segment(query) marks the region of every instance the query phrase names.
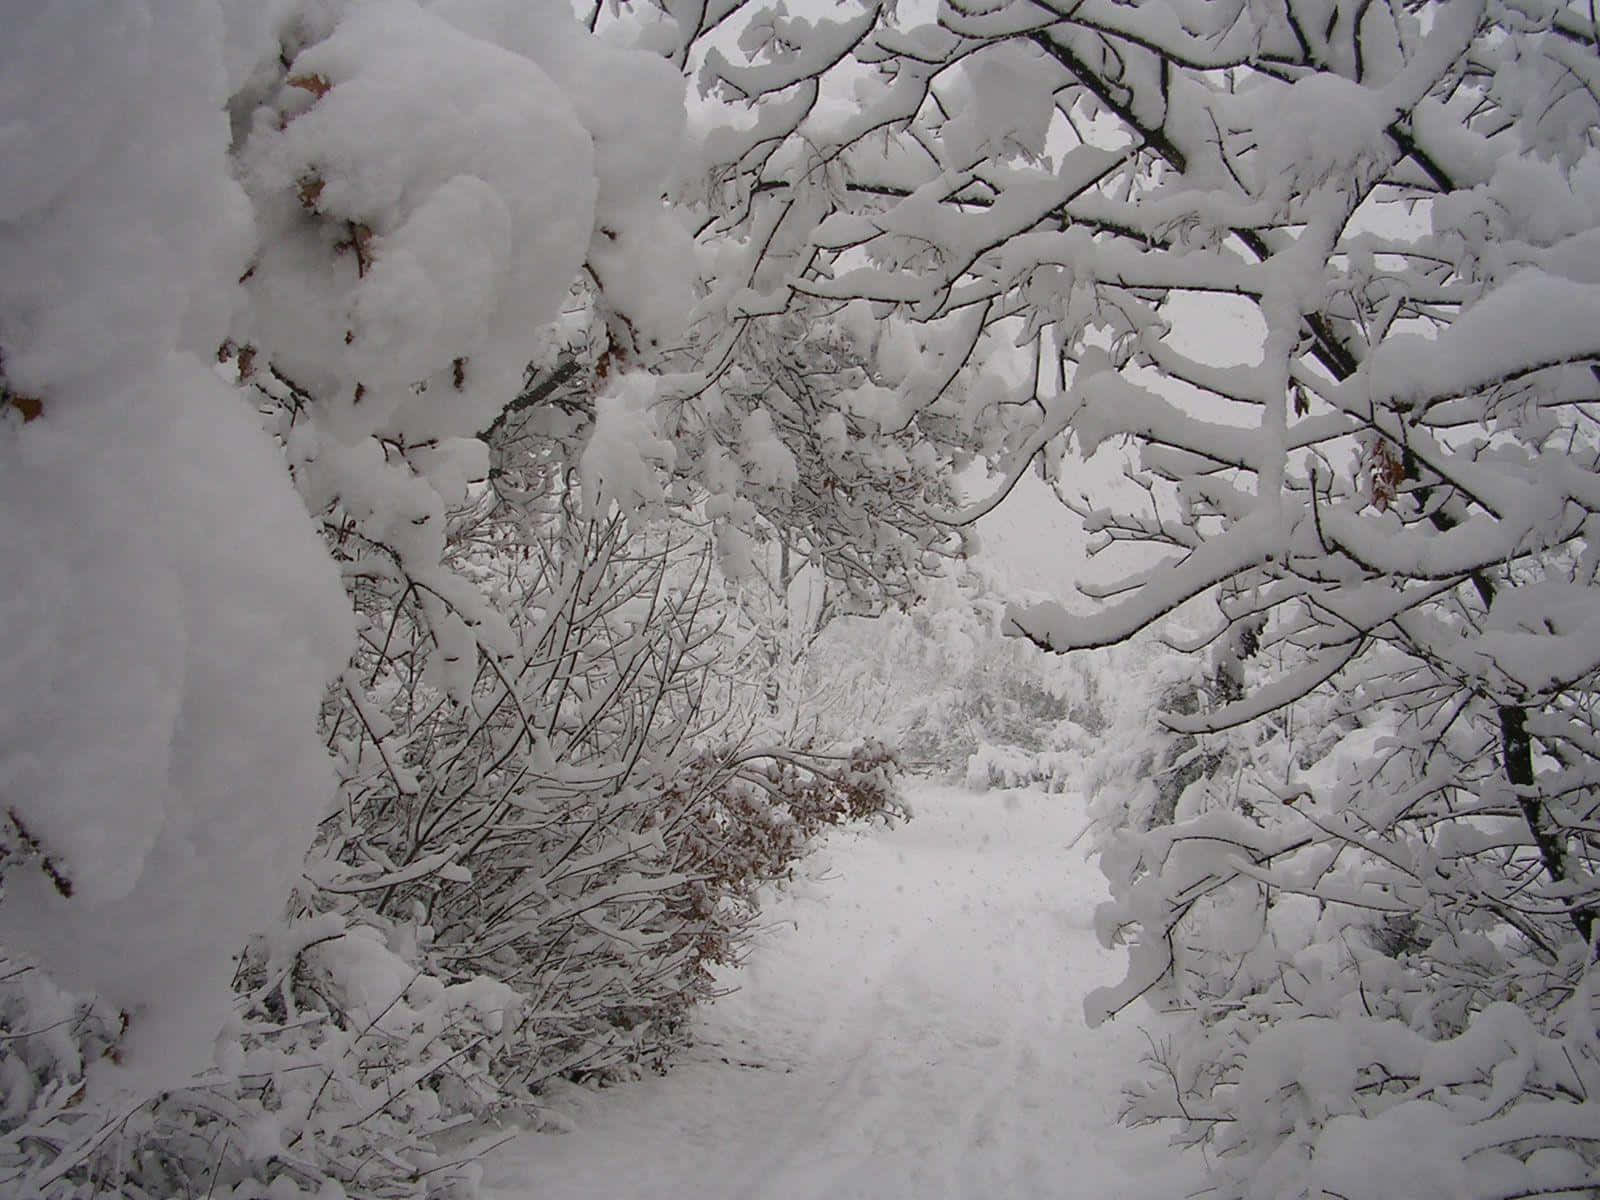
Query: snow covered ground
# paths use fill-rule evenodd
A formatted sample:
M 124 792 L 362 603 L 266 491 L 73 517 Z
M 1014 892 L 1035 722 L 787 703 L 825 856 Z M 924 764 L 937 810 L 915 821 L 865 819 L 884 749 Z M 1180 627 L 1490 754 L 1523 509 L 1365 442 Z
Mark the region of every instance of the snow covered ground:
M 770 909 L 775 923 L 738 977 L 741 990 L 709 1007 L 699 1018 L 699 1043 L 669 1075 L 597 1093 L 573 1090 L 575 1132 L 525 1135 L 494 1153 L 485 1165 L 485 1189 L 498 1200 L 676 1200 L 902 1200 L 1175 1199 L 1193 1190 L 1197 1164 L 1179 1160 L 1159 1131 L 1122 1129 L 1115 1122 L 1120 1089 L 1161 1018 L 1145 1009 L 1091 1031 L 1080 1016 L 1084 991 L 1118 977 L 1118 955 L 1100 949 L 1091 932 L 1092 911 L 1103 894 L 1100 874 L 1071 843 L 1086 821 L 1080 798 L 1023 791 L 978 793 L 925 784 L 912 790 L 915 820 L 896 829 L 835 834 L 811 865 L 826 877 L 798 887 Z

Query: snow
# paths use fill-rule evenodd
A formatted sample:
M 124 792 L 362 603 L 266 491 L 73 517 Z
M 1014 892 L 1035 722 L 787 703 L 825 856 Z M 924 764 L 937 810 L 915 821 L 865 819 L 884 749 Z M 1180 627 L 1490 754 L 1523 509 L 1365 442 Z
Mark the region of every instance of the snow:
M 7 639 L 0 655 L 0 783 L 20 820 L 52 852 L 75 894 L 68 900 L 38 872 L 8 872 L 0 937 L 48 962 L 61 980 L 99 990 L 131 1015 L 125 1085 L 141 1089 L 173 1082 L 206 1063 L 211 1035 L 231 1012 L 232 953 L 283 900 L 334 788 L 313 727 L 324 683 L 342 657 L 346 611 L 343 592 L 271 447 L 232 392 L 199 363 L 174 354 L 167 367 L 95 411 L 86 405 L 0 447 L 0 555 L 33 568 L 14 576 L 6 600 Z
M 553 81 L 592 141 L 595 178 L 598 184 L 592 226 L 570 248 L 584 251 L 584 262 L 599 279 L 609 305 L 623 313 L 647 344 L 681 338 L 685 319 L 692 306 L 693 239 L 661 202 L 685 153 L 685 83 L 677 68 L 663 58 L 593 38 L 572 19 L 571 6 L 559 0 L 441 0 L 433 9 L 456 27 L 529 59 Z M 575 271 L 550 276 L 564 289 Z
M 89 16 L 86 5 L 6 6 L 6 35 L 0 47 L 0 151 L 7 165 L 0 187 L 0 330 L 5 376 L 17 391 L 34 395 L 78 385 L 89 391 L 107 378 L 154 365 L 189 325 L 189 345 L 216 349 L 230 306 L 222 287 L 243 271 L 247 222 L 236 186 L 208 162 L 226 149 L 228 130 L 210 61 L 221 53 L 222 30 L 215 11 L 188 13 L 166 5 L 115 5 Z
M 914 819 L 897 829 L 831 835 L 809 878 L 773 904 L 768 931 L 733 983 L 740 988 L 696 1017 L 697 1044 L 670 1073 L 611 1090 L 565 1092 L 574 1132 L 527 1134 L 498 1150 L 484 1165 L 485 1193 L 492 1200 L 576 1200 L 687 1196 L 708 1200 L 846 1200 L 850 1198 L 1069 1197 L 1167 1200 L 1194 1190 L 1195 1163 L 1180 1162 L 1158 1132 L 1118 1127 L 1116 1093 L 1125 1073 L 1148 1045 L 1141 1026 L 1160 1020 L 1148 1011 L 1089 1031 L 1080 1017 L 1083 992 L 1118 975 L 1116 954 L 1100 949 L 1090 928 L 1103 881 L 1072 843 L 1088 819 L 1081 797 L 1025 791 L 977 793 L 925 783 L 911 791 Z
M 1054 111 L 1053 89 L 1058 80 L 1054 67 L 1034 45 L 1020 42 L 1000 42 L 965 61 L 958 84 L 948 104 L 955 114 L 943 127 L 938 140 L 950 166 L 966 170 L 990 155 L 1003 158 L 1016 153 L 1034 157 L 1044 154 L 1046 137 Z
M 641 373 L 624 376 L 611 390 L 595 399 L 595 429 L 582 453 L 578 466 L 586 511 L 602 515 L 613 501 L 628 512 L 662 499 L 663 489 L 655 465 L 671 465 L 676 454 L 674 445 L 659 438 L 649 412 L 649 404 L 654 395 L 654 381 Z
M 208 1065 L 213 1037 L 231 1011 L 232 953 L 280 906 L 335 784 L 314 730 L 323 687 L 345 655 L 350 629 L 344 593 L 273 447 L 244 400 L 212 370 L 248 256 L 249 210 L 224 165 L 229 140 L 222 62 L 232 56 L 218 5 L 11 6 L 0 55 L 0 141 L 8 163 L 0 198 L 0 348 L 7 387 L 40 401 L 36 419 L 0 421 L 0 560 L 8 565 L 0 641 L 0 786 L 9 820 L 38 843 L 56 875 L 30 866 L 7 871 L 0 940 L 39 959 L 62 986 L 97 990 L 129 1017 L 119 1064 L 98 1063 L 96 1084 L 148 1094 Z
M 1369 405 L 1392 401 L 1413 407 L 1472 392 L 1550 365 L 1593 356 L 1597 348 L 1596 322 L 1600 320 L 1600 286 L 1527 271 L 1517 275 L 1466 312 L 1436 339 L 1413 334 L 1393 336 L 1371 354 L 1368 380 L 1346 386 L 1350 391 L 1365 385 L 1368 394 L 1349 401 L 1355 411 L 1371 410 Z M 1525 315 L 1537 312 L 1541 319 L 1532 322 Z
M 348 601 L 304 504 L 383 554 L 348 558 L 352 580 L 403 584 L 435 649 L 418 677 L 470 712 L 477 666 L 519 653 L 521 639 L 466 577 L 442 570 L 448 514 L 490 471 L 481 431 L 514 393 L 578 278 L 608 336 L 592 435 L 573 471 L 588 509 L 660 512 L 683 446 L 663 436 L 652 376 L 700 318 L 775 315 L 798 296 L 838 299 L 878 366 L 815 430 L 842 464 L 851 432 L 950 428 L 953 461 L 993 451 L 1005 482 L 1094 490 L 1071 530 L 1030 535 L 1015 578 L 1124 603 L 1089 613 L 1019 595 L 1010 625 L 1059 650 L 1117 643 L 1224 584 L 1223 617 L 1282 613 L 1273 681 L 1175 727 L 1203 730 L 1304 697 L 1344 668 L 1377 699 L 1408 671 L 1462 702 L 1409 776 L 1383 765 L 1422 745 L 1388 723 L 1313 731 L 1323 757 L 1292 777 L 1287 742 L 1268 741 L 1228 804 L 1193 784 L 1177 800 L 1178 825 L 1113 844 L 1119 897 L 1097 920 L 1108 943 L 1139 927 L 1126 972 L 1089 934 L 1101 886 L 1070 850 L 1089 815 L 1078 797 L 922 789 L 916 824 L 831 841 L 832 880 L 783 899 L 740 992 L 696 1018 L 701 1048 L 671 1075 L 623 1093 L 567 1093 L 582 1133 L 525 1139 L 491 1167 L 500 1195 L 1176 1195 L 1190 1190 L 1155 1136 L 1113 1128 L 1116 1086 L 1147 1046 L 1136 1016 L 1084 1031 L 1163 979 L 1209 1012 L 1178 1041 L 1217 1128 L 1214 1163 L 1252 1195 L 1449 1196 L 1592 1187 L 1594 1138 L 1593 827 L 1570 806 L 1593 792 L 1591 706 L 1599 669 L 1591 365 L 1600 355 L 1600 175 L 1592 140 L 1597 70 L 1573 5 L 1308 6 L 1092 1 L 1042 16 L 1027 5 L 940 6 L 936 26 L 898 31 L 892 4 L 825 22 L 774 6 L 722 31 L 729 5 L 607 17 L 609 39 L 642 33 L 649 52 L 590 36 L 562 0 L 63 0 L 7 4 L 0 74 L 0 672 L 0 940 L 41 967 L 3 1041 L 79 1056 L 73 992 L 96 992 L 128 1028 L 59 1098 L 78 1121 L 192 1078 L 229 1012 L 234 955 L 278 910 L 336 790 L 315 719 L 350 642 Z M 520 1001 L 502 982 L 421 976 L 419 938 L 355 922 L 298 946 L 363 1028 L 431 1036 L 462 1013 L 499 1034 Z M 703 460 L 720 518 L 803 486 L 807 465 L 760 407 Z M 453 844 L 320 880 L 326 898 L 425 877 L 471 884 L 471 859 Z M 625 873 L 548 914 L 634 948 L 665 933 L 614 926 L 589 910 L 684 877 Z M 982 745 L 968 765 L 973 783 L 1072 779 L 1083 756 Z M 1110 584 L 1080 567 L 1078 528 L 1177 554 Z M 684 69 L 746 113 L 688 147 Z M 1132 442 L 1151 487 L 1149 522 L 1092 479 Z M 1524 728 L 1543 743 L 1537 789 L 1488 779 L 1497 715 L 1504 776 Z M 2 1118 L 32 1126 L 37 1083 L 1 1045 Z M 881 473 L 932 473 L 944 453 L 931 432 L 877 450 Z M 985 359 L 1027 345 L 1078 363 L 1054 388 Z M 383 687 L 349 673 L 345 690 L 383 758 Z M 803 574 L 787 596 L 795 642 L 827 600 Z M 642 597 L 602 617 L 625 650 L 649 631 Z M 247 1156 L 277 1156 L 287 1125 L 265 1118 L 240 1129 Z M 1223 310 L 1262 328 L 1204 345 L 1198 312 Z M 1343 908 L 1417 918 L 1395 949 Z M 418 1048 L 381 1086 L 406 1092 L 444 1064 Z M 1473 574 L 1480 606 L 1448 607 L 1430 585 Z M 263 400 L 291 393 L 265 434 L 247 392 L 253 363 Z M 728 565 L 758 548 L 731 525 L 715 531 Z M 1461 1008 L 1435 978 L 1485 968 Z M 422 773 L 384 762 L 400 795 L 422 790 Z M 1435 896 L 1484 922 L 1440 925 Z M 1431 823 L 1426 840 L 1394 835 L 1400 816 Z M 234 1040 L 214 1060 L 236 1075 L 244 1047 Z
M 1424 1099 L 1402 1103 L 1385 1111 L 1380 1122 L 1346 1115 L 1332 1118 L 1318 1140 L 1319 1184 L 1330 1193 L 1351 1196 L 1387 1195 L 1395 1200 L 1428 1200 L 1437 1196 L 1470 1194 L 1467 1170 L 1462 1160 L 1467 1138 L 1442 1107 Z
M 337 435 L 347 441 L 381 431 L 415 441 L 476 431 L 489 423 L 518 388 L 526 365 L 526 331 L 554 317 L 581 265 L 593 227 L 597 192 L 594 143 L 560 88 L 530 59 L 469 34 L 404 0 L 381 0 L 354 8 L 331 35 L 295 57 L 288 111 L 259 110 L 244 155 L 247 184 L 263 210 L 263 244 L 248 282 L 252 321 L 239 335 L 273 351 L 278 366 L 315 395 L 351 397 L 341 408 L 323 401 Z
M 1274 84 L 1259 87 L 1248 98 L 1259 107 L 1254 115 L 1261 134 L 1258 168 L 1263 190 L 1276 189 L 1281 194 L 1303 194 L 1336 175 L 1353 171 L 1363 159 L 1380 157 L 1386 126 L 1395 119 L 1393 111 L 1385 107 L 1378 93 L 1337 75 L 1317 74 L 1305 76 L 1287 88 Z
M 676 334 L 689 307 L 689 236 L 663 206 L 685 124 L 682 77 L 665 59 L 600 43 L 558 3 L 382 0 L 348 4 L 176 3 L 9 5 L 0 58 L 0 367 L 0 557 L 10 568 L 0 606 L 0 822 L 32 858 L 7 871 L 0 927 L 7 949 L 34 956 L 62 987 L 96 992 L 129 1019 L 117 1058 L 95 1069 L 113 1088 L 151 1095 L 204 1069 L 231 1006 L 235 954 L 278 913 L 337 786 L 316 726 L 324 689 L 343 666 L 353 639 L 346 591 L 307 511 L 332 503 L 430 587 L 423 603 L 437 635 L 469 649 L 493 641 L 482 617 L 470 631 L 459 614 L 482 607 L 439 575 L 445 512 L 489 466 L 474 437 L 520 389 L 533 333 L 557 315 L 585 261 L 600 264 L 607 308 L 645 342 Z M 672 455 L 645 424 L 646 396 L 629 376 L 601 403 L 602 431 L 585 484 L 633 499 L 660 495 L 650 464 Z M 240 373 L 298 388 L 305 419 L 280 424 L 294 478 L 247 396 L 214 366 L 226 341 Z M 476 658 L 460 653 L 440 682 L 464 695 Z

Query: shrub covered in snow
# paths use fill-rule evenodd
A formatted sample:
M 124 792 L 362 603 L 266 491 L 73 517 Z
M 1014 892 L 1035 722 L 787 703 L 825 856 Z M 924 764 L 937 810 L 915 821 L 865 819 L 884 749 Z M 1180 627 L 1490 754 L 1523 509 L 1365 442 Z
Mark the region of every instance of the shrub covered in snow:
M 656 423 L 654 382 L 638 372 L 682 336 L 695 277 L 689 234 L 661 203 L 682 148 L 684 80 L 676 64 L 593 37 L 559 4 L 468 0 L 253 4 L 199 0 L 87 17 L 69 3 L 17 10 L 0 53 L 8 171 L 0 199 L 0 555 L 12 566 L 0 639 L 0 938 L 0 1186 L 29 1195 L 404 1196 L 470 1189 L 472 1123 L 534 1109 L 544 1080 L 633 1070 L 661 1059 L 716 961 L 737 959 L 759 885 L 781 878 L 823 826 L 895 811 L 893 757 L 876 745 L 828 756 L 755 741 L 731 714 L 712 541 L 680 518 L 706 486 Z M 767 451 L 752 417 L 749 455 Z
M 1015 746 L 983 745 L 969 755 L 965 765 L 965 783 L 974 790 L 996 789 L 1037 788 L 1053 793 L 1075 789 L 1081 781 L 1084 767 L 1081 755 L 1064 751 L 1027 751 Z
M 0 940 L 45 962 L 65 986 L 100 993 L 129 1020 L 116 1063 L 103 1061 L 96 1090 L 145 1092 L 175 1083 L 206 1063 L 211 1035 L 229 1013 L 230 953 L 280 903 L 331 795 L 331 777 L 313 732 L 321 691 L 349 647 L 349 618 L 337 577 L 251 408 L 211 371 L 249 254 L 249 207 L 226 171 L 225 65 L 232 32 L 215 6 L 141 5 L 89 16 L 66 4 L 11 8 L 0 63 L 6 170 L 0 193 L 0 643 Z
M 868 619 L 845 617 L 831 624 L 808 651 L 795 690 L 813 706 L 817 731 L 836 738 L 846 729 L 864 729 L 896 747 L 908 766 L 960 776 L 975 755 L 997 764 L 1011 762 L 1010 776 L 1055 780 L 1060 787 L 1077 774 L 1076 757 L 1086 752 L 1104 717 L 1103 677 L 1096 667 L 1084 661 L 1065 661 L 1000 635 L 1001 594 L 981 556 L 941 575 L 922 580 L 917 606 Z M 971 778 L 989 780 L 987 767 Z M 998 782 L 1009 772 L 1002 769 L 992 777 Z

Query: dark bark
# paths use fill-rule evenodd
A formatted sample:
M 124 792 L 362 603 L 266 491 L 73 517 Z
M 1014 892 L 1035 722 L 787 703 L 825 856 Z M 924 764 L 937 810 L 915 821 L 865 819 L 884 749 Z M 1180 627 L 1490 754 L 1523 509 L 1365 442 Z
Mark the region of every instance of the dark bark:
M 1504 767 L 1508 781 L 1517 789 L 1517 801 L 1537 848 L 1546 873 L 1558 884 L 1567 882 L 1571 877 L 1564 837 L 1550 820 L 1548 810 L 1537 797 L 1530 794 L 1535 782 L 1531 737 L 1526 728 L 1526 711 L 1520 707 L 1502 704 L 1498 709 Z M 1575 929 L 1587 944 L 1592 937 L 1596 912 L 1591 907 L 1579 905 L 1572 908 L 1569 915 Z

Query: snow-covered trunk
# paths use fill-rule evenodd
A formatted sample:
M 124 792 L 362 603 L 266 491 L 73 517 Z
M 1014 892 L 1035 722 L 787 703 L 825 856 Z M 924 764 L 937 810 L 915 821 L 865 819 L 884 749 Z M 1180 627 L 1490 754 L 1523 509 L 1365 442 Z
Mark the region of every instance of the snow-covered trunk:
M 1517 796 L 1517 802 L 1533 843 L 1537 846 L 1543 869 L 1557 889 L 1564 890 L 1576 883 L 1581 886 L 1582 875 L 1573 869 L 1567 833 L 1558 827 L 1545 804 L 1536 793 L 1533 740 L 1528 730 L 1527 712 L 1523 707 L 1501 704 L 1497 710 L 1500 733 L 1500 753 L 1507 779 Z M 1585 903 L 1576 903 L 1569 910 L 1569 916 L 1576 931 L 1585 944 L 1594 947 L 1595 908 Z

